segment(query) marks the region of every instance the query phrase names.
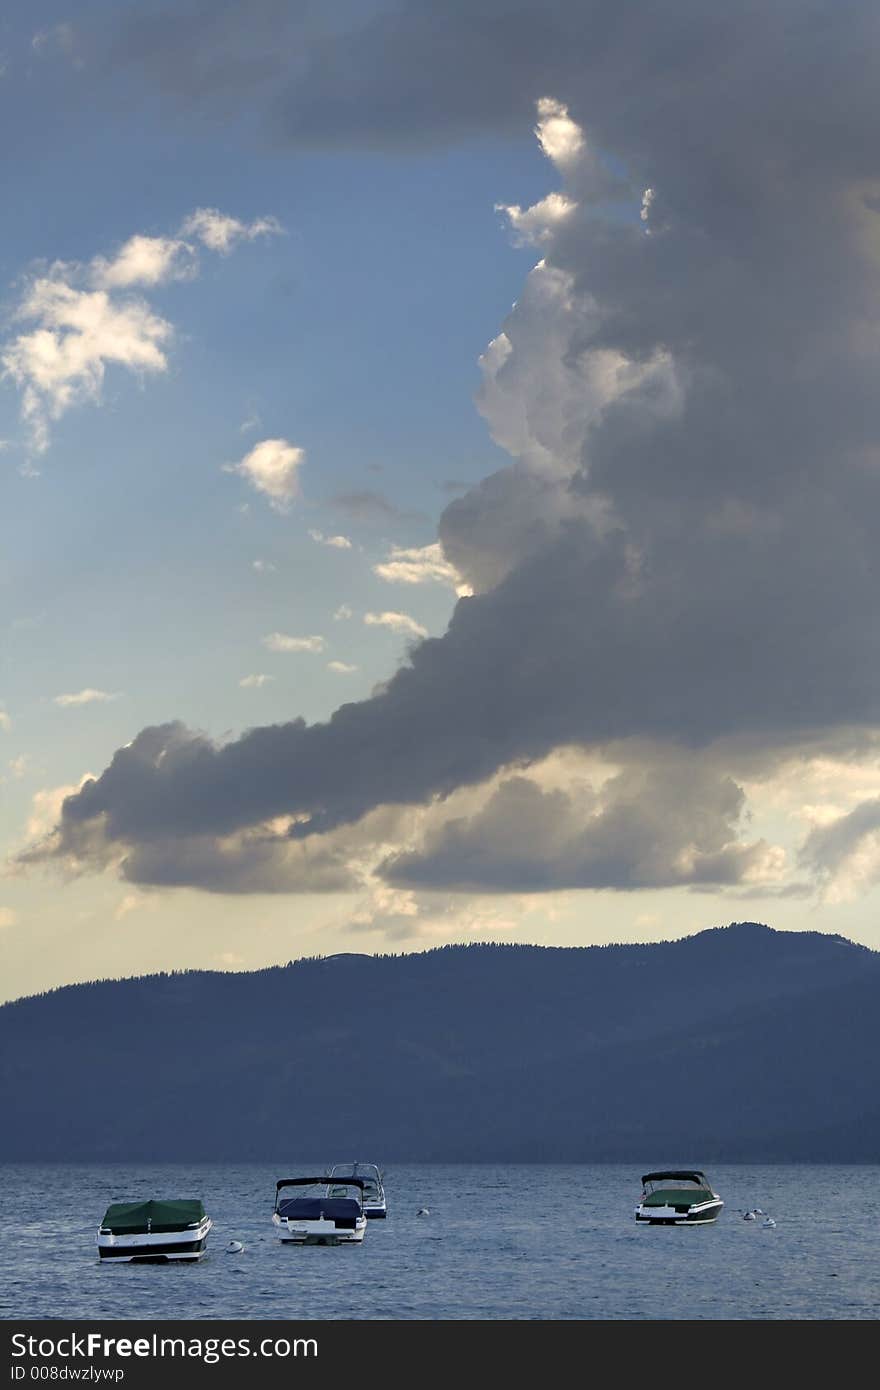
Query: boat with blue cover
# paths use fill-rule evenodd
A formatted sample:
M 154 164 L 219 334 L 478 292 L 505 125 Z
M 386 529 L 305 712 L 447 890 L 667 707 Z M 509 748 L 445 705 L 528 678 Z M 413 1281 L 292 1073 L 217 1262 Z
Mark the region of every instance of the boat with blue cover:
M 295 1244 L 338 1245 L 362 1242 L 367 1224 L 363 1206 L 364 1179 L 358 1177 L 334 1178 L 325 1175 L 317 1177 L 300 1177 L 279 1180 L 276 1185 L 276 1199 L 272 1219 L 276 1234 L 282 1243 Z M 317 1189 L 309 1194 L 283 1195 L 289 1189 Z

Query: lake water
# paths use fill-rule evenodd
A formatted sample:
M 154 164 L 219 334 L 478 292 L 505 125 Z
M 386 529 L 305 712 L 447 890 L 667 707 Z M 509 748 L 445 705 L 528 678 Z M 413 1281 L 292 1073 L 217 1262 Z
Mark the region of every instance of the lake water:
M 880 1167 L 758 1166 L 712 1167 L 708 1176 L 727 1205 L 716 1224 L 691 1229 L 636 1226 L 634 1219 L 640 1171 L 618 1165 L 582 1166 L 388 1165 L 385 1174 L 389 1219 L 370 1222 L 363 1245 L 337 1248 L 281 1246 L 270 1227 L 275 1179 L 315 1170 L 307 1162 L 275 1165 L 0 1166 L 3 1197 L 3 1238 L 0 1244 L 0 1314 L 3 1318 L 516 1319 L 869 1319 L 880 1316 Z M 200 1196 L 214 1220 L 206 1258 L 195 1264 L 101 1266 L 95 1251 L 95 1229 L 111 1200 Z M 759 1206 L 778 1222 L 774 1230 L 742 1219 L 742 1211 Z M 244 1242 L 243 1254 L 227 1255 L 224 1246 L 232 1239 Z

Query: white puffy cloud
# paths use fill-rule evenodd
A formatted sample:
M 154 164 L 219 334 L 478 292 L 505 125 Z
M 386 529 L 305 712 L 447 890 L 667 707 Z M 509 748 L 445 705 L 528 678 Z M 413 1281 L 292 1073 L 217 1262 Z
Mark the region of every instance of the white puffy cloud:
M 0 930 L 13 926 L 17 920 L 17 915 L 15 911 L 8 907 L 0 907 Z
M 76 707 L 94 703 L 105 703 L 120 698 L 120 692 L 113 693 L 93 688 L 85 688 L 77 693 L 64 693 L 53 697 L 53 702 L 60 707 Z
M 49 445 L 49 424 L 75 405 L 100 400 L 107 365 L 120 365 L 137 375 L 162 373 L 168 368 L 166 349 L 174 334 L 171 324 L 138 299 L 115 300 L 107 290 L 77 289 L 58 273 L 31 281 L 14 315 L 17 321 L 36 325 L 12 340 L 0 355 L 4 373 L 22 389 L 22 417 L 28 428 L 33 449 L 42 453 Z
M 275 679 L 272 675 L 262 673 L 248 674 L 239 681 L 239 685 L 244 688 L 260 688 Z
M 7 711 L 0 709 L 0 729 L 4 732 L 9 732 L 12 727 L 12 721 Z
M 246 223 L 215 208 L 198 208 L 186 218 L 181 227 L 181 235 L 195 237 L 209 249 L 223 255 L 228 255 L 239 242 L 265 236 L 282 234 L 283 228 L 275 217 L 263 217 Z
M 575 211 L 577 204 L 564 194 L 552 192 L 537 203 L 525 209 L 518 205 L 496 204 L 496 210 L 504 212 L 514 233 L 517 243 L 521 245 L 537 245 L 550 239 L 560 223 Z
M 425 638 L 428 634 L 428 630 L 410 616 L 404 613 L 393 611 L 385 611 L 380 613 L 370 612 L 365 613 L 363 621 L 367 626 L 380 626 L 388 628 L 392 631 L 416 638 Z
M 211 249 L 226 254 L 239 241 L 281 229 L 271 218 L 245 225 L 214 210 L 199 209 L 186 219 L 179 235 L 171 237 L 134 234 L 112 256 L 97 255 L 88 263 L 55 261 L 47 270 L 28 276 L 11 320 L 21 328 L 8 340 L 0 353 L 3 374 L 20 387 L 21 413 L 33 452 L 44 452 L 50 443 L 50 426 L 75 405 L 100 402 L 107 367 L 119 366 L 140 377 L 164 373 L 168 367 L 167 353 L 175 335 L 171 323 L 134 292 L 154 289 L 170 281 L 189 279 L 199 273 L 197 249 L 183 238 L 190 233 Z
M 273 632 L 262 639 L 264 645 L 268 650 L 279 653 L 293 653 L 300 652 L 319 653 L 323 651 L 326 645 L 324 637 L 317 635 L 312 635 L 304 637 L 295 637 L 279 632 Z
M 472 590 L 455 568 L 446 558 L 440 543 L 436 542 L 419 548 L 392 547 L 386 560 L 375 564 L 372 569 L 377 576 L 389 582 L 415 585 L 430 582 L 437 582 L 453 588 L 458 596 L 469 596 Z
M 299 494 L 299 470 L 305 460 L 305 451 L 282 438 L 264 440 L 255 445 L 237 465 L 225 465 L 225 471 L 236 473 L 244 478 L 257 490 L 269 498 L 271 507 L 284 513 Z
M 335 673 L 344 675 L 351 674 L 357 671 L 358 666 L 337 660 L 327 663 L 327 669 Z
M 583 156 L 586 142 L 583 130 L 571 117 L 565 104 L 552 97 L 542 97 L 537 103 L 538 120 L 534 131 L 544 153 L 561 171 L 566 172 L 576 165 Z
M 90 279 L 96 287 L 109 290 L 128 289 L 134 286 L 154 287 L 170 280 L 190 278 L 198 271 L 192 248 L 184 242 L 175 238 L 155 237 L 137 234 L 131 237 L 110 261 L 98 256 L 90 265 Z

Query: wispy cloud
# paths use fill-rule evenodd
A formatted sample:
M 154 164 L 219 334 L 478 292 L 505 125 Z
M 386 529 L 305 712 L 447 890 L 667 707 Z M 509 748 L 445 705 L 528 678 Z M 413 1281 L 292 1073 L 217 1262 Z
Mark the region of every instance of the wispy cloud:
M 17 919 L 17 915 L 13 909 L 6 907 L 0 907 L 0 929 L 8 928 L 16 924 Z
M 305 637 L 296 637 L 277 632 L 266 635 L 262 640 L 265 647 L 273 652 L 286 653 L 302 652 L 319 653 L 323 651 L 325 646 L 325 639 L 319 635 L 313 635 Z
M 417 638 L 424 638 L 428 636 L 428 631 L 414 619 L 405 613 L 390 611 L 385 611 L 380 613 L 369 612 L 364 615 L 364 624 L 371 626 L 380 626 L 388 628 L 393 631 Z
M 267 496 L 273 509 L 280 512 L 286 512 L 299 493 L 298 471 L 305 459 L 305 450 L 282 438 L 262 440 L 237 464 L 224 466 L 224 471 L 238 474 L 257 490 Z
M 272 675 L 262 673 L 248 674 L 239 681 L 239 685 L 244 688 L 259 688 L 275 679 Z
M 252 561 L 252 568 L 258 573 L 262 573 L 275 572 L 276 568 L 272 563 L 259 558 Z
M 420 514 L 401 511 L 398 507 L 382 494 L 372 490 L 339 493 L 330 499 L 330 504 L 343 512 L 353 520 L 369 523 L 382 523 L 416 518 Z
M 345 675 L 355 673 L 359 668 L 355 665 L 346 663 L 338 660 L 327 663 L 327 669 L 335 673 Z
M 318 530 L 310 529 L 308 533 L 311 539 L 316 542 L 332 548 L 341 549 L 352 549 L 352 541 L 345 536 L 340 534 L 338 535 L 328 536 Z
M 0 709 L 0 730 L 8 733 L 12 727 L 12 721 L 10 716 L 4 709 Z
M 282 234 L 283 228 L 276 218 L 268 216 L 246 223 L 215 208 L 199 208 L 187 217 L 181 227 L 181 235 L 195 237 L 209 249 L 222 255 L 227 255 L 243 240 L 250 241 L 260 237 Z
M 353 615 L 353 611 L 350 605 L 343 603 L 338 606 L 333 615 L 334 621 L 339 621 L 351 619 Z
M 431 582 L 438 582 L 454 589 L 459 596 L 469 596 L 474 592 L 458 571 L 446 558 L 440 543 L 436 542 L 420 548 L 404 548 L 393 545 L 387 559 L 374 565 L 373 570 L 377 576 L 389 582 L 416 585 Z
M 120 698 L 121 692 L 112 693 L 92 688 L 86 688 L 78 692 L 60 694 L 53 697 L 53 702 L 60 707 L 76 707 L 94 703 L 106 703 Z

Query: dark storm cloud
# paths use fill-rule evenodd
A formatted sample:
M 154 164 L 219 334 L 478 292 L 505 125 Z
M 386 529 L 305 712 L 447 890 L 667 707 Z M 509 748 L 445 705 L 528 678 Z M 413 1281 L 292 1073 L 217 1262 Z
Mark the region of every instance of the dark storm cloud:
M 772 868 L 772 852 L 764 841 L 744 845 L 736 841 L 736 828 L 745 800 L 741 787 L 712 768 L 693 761 L 652 768 L 629 768 L 612 779 L 599 795 L 542 789 L 524 776 L 504 780 L 486 804 L 473 816 L 450 819 L 429 833 L 422 849 L 393 855 L 381 867 L 382 876 L 395 885 L 452 891 L 536 892 L 551 889 L 604 888 L 627 890 L 676 886 L 734 884 Z
M 802 864 L 821 880 L 830 881 L 847 867 L 847 862 L 870 842 L 875 840 L 880 827 L 880 798 L 872 798 L 860 803 L 849 812 L 824 825 L 816 826 L 805 840 L 800 856 Z M 880 875 L 880 861 L 875 851 L 870 857 L 869 862 L 861 866 L 862 873 L 875 882 Z
M 139 845 L 175 835 L 225 834 L 281 814 L 311 815 L 300 836 L 352 821 L 377 804 L 424 801 L 566 744 L 641 736 L 695 747 L 732 734 L 762 742 L 880 721 L 880 632 L 876 620 L 880 557 L 880 151 L 880 48 L 876 8 L 846 3 L 708 6 L 680 1 L 664 4 L 409 7 L 367 19 L 357 45 L 345 25 L 296 60 L 304 66 L 282 105 L 287 130 L 303 141 L 395 141 L 393 115 L 423 136 L 465 128 L 499 129 L 525 96 L 559 95 L 585 127 L 586 150 L 560 162 L 572 208 L 539 234 L 544 263 L 530 283 L 556 286 L 555 299 L 527 294 L 506 323 L 486 413 L 518 461 L 449 506 L 440 527 L 446 554 L 484 592 L 459 602 L 445 637 L 425 642 L 374 698 L 341 707 L 326 724 L 291 723 L 252 731 L 221 747 L 176 725 L 144 730 L 97 778 L 67 800 L 50 853 L 88 853 L 93 842 Z M 596 147 L 612 159 L 632 205 L 602 210 L 608 173 L 597 176 Z

